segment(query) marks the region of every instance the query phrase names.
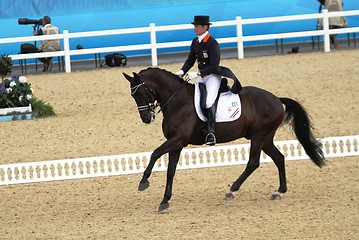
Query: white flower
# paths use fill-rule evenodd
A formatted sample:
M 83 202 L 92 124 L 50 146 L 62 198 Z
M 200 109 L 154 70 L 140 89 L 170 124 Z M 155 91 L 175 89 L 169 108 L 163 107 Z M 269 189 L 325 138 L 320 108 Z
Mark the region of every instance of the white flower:
M 30 86 L 30 90 L 32 94 L 33 92 L 33 90 Z
M 15 81 L 11 81 L 10 83 L 10 87 L 16 86 L 16 82 Z
M 27 82 L 27 78 L 24 76 L 20 76 L 19 79 L 18 79 L 20 83 L 26 83 Z
M 21 102 L 23 98 L 22 94 L 19 98 L 20 103 Z
M 12 91 L 12 88 L 6 88 L 6 92 L 9 93 Z
M 32 99 L 32 97 L 29 93 L 28 95 L 27 93 L 26 98 L 28 100 Z

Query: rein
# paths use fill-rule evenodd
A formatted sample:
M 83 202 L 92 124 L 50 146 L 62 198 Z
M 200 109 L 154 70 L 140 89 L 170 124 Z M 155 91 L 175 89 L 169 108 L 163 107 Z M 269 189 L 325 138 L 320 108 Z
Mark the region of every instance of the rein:
M 160 107 L 159 111 L 156 113 L 160 113 L 163 109 L 172 99 L 179 91 L 185 84 L 186 83 L 187 83 L 189 79 L 187 81 L 183 82 L 181 86 L 178 88 L 177 89 L 169 98 L 169 99 L 166 100 L 162 107 Z

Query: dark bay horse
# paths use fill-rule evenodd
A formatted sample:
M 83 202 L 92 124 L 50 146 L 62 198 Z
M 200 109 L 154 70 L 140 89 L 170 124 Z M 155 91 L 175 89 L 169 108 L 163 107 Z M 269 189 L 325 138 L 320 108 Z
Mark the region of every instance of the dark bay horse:
M 273 160 L 279 171 L 279 189 L 273 193 L 271 199 L 280 198 L 287 190 L 284 156 L 276 147 L 272 141 L 279 126 L 284 122 L 291 124 L 297 138 L 314 164 L 320 167 L 325 165 L 324 155 L 321 149 L 321 143 L 314 138 L 310 119 L 304 108 L 297 101 L 287 98 L 278 98 L 271 93 L 259 88 L 249 86 L 242 88 L 239 94 L 241 99 L 242 111 L 240 118 L 232 122 L 220 123 L 215 124 L 217 143 L 228 142 L 243 137 L 251 141 L 249 161 L 244 171 L 230 187 L 230 192 L 226 194 L 226 198 L 233 198 L 234 194 L 260 164 L 260 154 L 262 149 Z M 136 73 L 132 77 L 123 72 L 124 77 L 130 82 L 131 94 L 137 105 L 140 116 L 144 123 L 149 124 L 154 120 L 155 114 L 154 110 L 158 105 L 163 113 L 162 131 L 167 140 L 152 153 L 149 163 L 137 188 L 142 191 L 149 187 L 149 179 L 156 160 L 164 154 L 168 153 L 169 164 L 168 162 L 166 187 L 163 199 L 157 211 L 161 212 L 169 208 L 169 201 L 172 195 L 172 185 L 181 150 L 189 144 L 200 145 L 205 144 L 205 135 L 206 123 L 200 120 L 196 113 L 194 102 L 194 86 L 171 72 L 157 68 L 149 68 Z

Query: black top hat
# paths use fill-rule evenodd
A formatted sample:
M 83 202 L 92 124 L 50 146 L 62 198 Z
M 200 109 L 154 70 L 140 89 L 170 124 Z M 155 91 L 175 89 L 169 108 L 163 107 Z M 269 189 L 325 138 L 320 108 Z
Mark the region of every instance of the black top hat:
M 192 24 L 197 25 L 211 25 L 211 23 L 209 21 L 209 16 L 194 16 L 194 22 L 190 23 Z

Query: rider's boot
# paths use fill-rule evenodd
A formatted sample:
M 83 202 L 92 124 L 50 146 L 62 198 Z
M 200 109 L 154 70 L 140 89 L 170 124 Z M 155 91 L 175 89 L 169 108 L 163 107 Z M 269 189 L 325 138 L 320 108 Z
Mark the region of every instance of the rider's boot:
M 208 145 L 215 145 L 216 141 L 215 132 L 215 106 L 214 104 L 211 108 L 207 108 L 206 110 L 207 114 L 207 125 L 208 131 L 205 142 Z

